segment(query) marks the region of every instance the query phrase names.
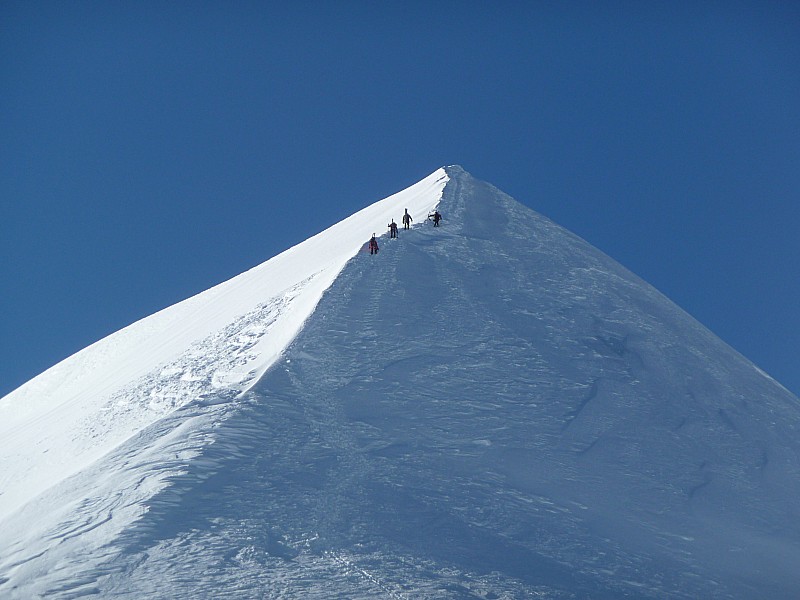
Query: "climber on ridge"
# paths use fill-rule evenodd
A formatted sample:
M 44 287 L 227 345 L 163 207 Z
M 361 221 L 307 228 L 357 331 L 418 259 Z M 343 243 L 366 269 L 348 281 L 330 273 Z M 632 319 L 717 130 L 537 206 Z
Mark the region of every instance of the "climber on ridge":
M 405 213 L 402 218 L 402 221 L 404 225 L 404 229 L 408 229 L 410 228 L 410 224 L 413 220 L 411 216 L 409 215 L 408 210 L 406 207 L 405 212 Z
M 391 222 L 388 226 L 390 230 L 390 238 L 397 238 L 398 226 L 394 221 L 393 218 Z
M 439 222 L 442 218 L 442 215 L 436 210 L 433 215 L 433 226 L 435 227 L 439 227 Z
M 379 249 L 377 241 L 374 232 L 373 235 L 369 242 L 369 246 L 370 254 L 377 254 Z

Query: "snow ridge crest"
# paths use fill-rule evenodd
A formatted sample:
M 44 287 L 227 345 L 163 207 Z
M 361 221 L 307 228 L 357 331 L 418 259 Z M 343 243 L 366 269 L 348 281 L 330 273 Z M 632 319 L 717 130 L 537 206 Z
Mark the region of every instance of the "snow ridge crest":
M 238 276 L 139 321 L 95 343 L 42 373 L 0 400 L 0 520 L 48 487 L 81 470 L 156 420 L 190 402 L 228 389 L 236 396 L 246 391 L 267 371 L 300 330 L 327 289 L 373 231 L 384 231 L 386 223 L 407 208 L 416 222 L 421 222 L 439 201 L 449 177 L 442 168 L 415 184 L 367 207 L 331 227 Z

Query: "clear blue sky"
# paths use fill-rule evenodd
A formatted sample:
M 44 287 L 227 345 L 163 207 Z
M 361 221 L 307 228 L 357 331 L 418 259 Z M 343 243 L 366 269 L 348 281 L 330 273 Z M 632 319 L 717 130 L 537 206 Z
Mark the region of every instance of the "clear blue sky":
M 4 2 L 0 3 L 0 365 L 0 397 L 58 361 L 111 332 L 241 272 L 444 165 L 457 163 L 581 236 L 647 280 L 795 393 L 800 393 L 800 276 L 800 2 L 507 2 L 475 9 L 462 2 Z

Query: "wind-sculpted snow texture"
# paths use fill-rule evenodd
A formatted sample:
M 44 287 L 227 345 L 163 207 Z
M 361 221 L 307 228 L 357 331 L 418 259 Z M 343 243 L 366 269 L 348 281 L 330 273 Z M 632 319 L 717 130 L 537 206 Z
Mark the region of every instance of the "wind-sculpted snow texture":
M 0 563 L 0 596 L 70 598 L 96 593 L 109 598 L 592 598 L 796 598 L 800 592 L 800 522 L 796 508 L 800 487 L 800 401 L 652 288 L 578 238 L 454 166 L 439 206 L 444 218 L 440 229 L 425 223 L 382 243 L 379 255 L 358 254 L 344 268 L 283 356 L 245 395 L 234 401 L 206 386 L 199 397 L 143 431 L 84 472 L 36 500 L 60 508 L 59 525 L 26 535 L 60 542 L 42 556 L 27 556 L 20 546 L 4 553 L 20 564 Z M 132 528 L 114 528 L 115 511 L 141 511 Z M 215 342 L 246 341 L 246 325 Z M 35 505 L 27 505 L 20 515 L 35 514 Z M 83 497 L 67 506 L 58 499 Z

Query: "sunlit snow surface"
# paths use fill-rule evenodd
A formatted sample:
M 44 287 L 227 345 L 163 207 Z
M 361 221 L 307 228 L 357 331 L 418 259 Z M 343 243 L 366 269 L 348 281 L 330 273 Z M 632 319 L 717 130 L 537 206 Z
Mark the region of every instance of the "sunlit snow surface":
M 166 341 L 154 327 L 149 347 L 115 341 L 125 358 L 148 354 L 149 368 L 123 375 L 108 373 L 111 363 L 96 359 L 83 384 L 64 375 L 69 391 L 61 404 L 84 415 L 58 418 L 37 407 L 37 388 L 31 389 L 28 422 L 2 400 L 2 492 L 23 507 L 0 525 L 0 597 L 201 598 L 796 598 L 800 589 L 800 440 L 800 402 L 645 283 L 573 235 L 457 168 L 452 168 L 441 198 L 442 228 L 423 222 L 447 179 L 437 171 L 390 206 L 355 214 L 351 242 L 338 258 L 319 246 L 295 261 L 279 286 L 248 271 L 231 292 L 241 310 L 186 310 L 168 322 Z M 356 252 L 367 236 L 358 215 L 374 210 L 366 229 L 381 231 L 414 201 L 415 229 L 383 241 L 378 256 Z M 59 473 L 59 461 L 48 462 L 47 440 L 57 440 L 78 459 L 68 478 L 48 489 L 46 474 Z M 206 328 L 179 351 L 163 358 L 157 350 L 188 329 Z M 8 425 L 7 412 L 24 424 L 22 435 Z M 342 237 L 331 229 L 305 243 Z M 42 494 L 34 498 L 25 482 L 39 481 Z M 22 458 L 27 469 L 7 465 Z

